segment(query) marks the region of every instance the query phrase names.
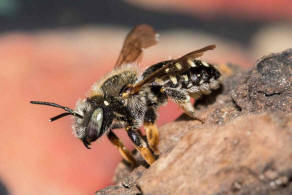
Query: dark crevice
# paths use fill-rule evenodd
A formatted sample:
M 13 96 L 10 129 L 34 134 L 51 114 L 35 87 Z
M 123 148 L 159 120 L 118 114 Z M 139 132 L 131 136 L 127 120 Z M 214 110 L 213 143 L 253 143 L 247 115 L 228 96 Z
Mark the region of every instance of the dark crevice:
M 267 93 L 263 91 L 256 91 L 259 93 L 264 94 L 265 97 L 270 97 L 276 95 L 280 95 L 283 93 L 281 92 Z
M 128 184 L 124 183 L 121 184 L 124 188 L 129 189 L 130 187 Z
M 140 186 L 137 184 L 136 183 L 136 187 L 140 192 L 140 193 L 136 195 L 143 195 L 143 193 Z
M 242 108 L 238 105 L 236 101 L 232 98 L 232 103 L 233 103 L 235 108 L 236 108 L 237 111 L 242 112 Z

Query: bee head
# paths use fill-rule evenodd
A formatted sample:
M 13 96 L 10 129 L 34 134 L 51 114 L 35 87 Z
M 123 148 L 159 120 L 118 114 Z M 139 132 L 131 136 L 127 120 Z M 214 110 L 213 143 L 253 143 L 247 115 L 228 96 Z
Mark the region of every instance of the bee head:
M 82 140 L 87 149 L 91 148 L 89 147 L 90 143 L 94 141 L 98 138 L 103 134 L 104 130 L 102 129 L 104 120 L 104 109 L 101 107 L 95 106 L 90 102 L 85 99 L 86 100 L 79 100 L 77 103 L 76 108 L 76 112 L 81 115 L 83 116 L 83 118 L 75 117 L 73 117 L 74 121 L 73 128 L 73 132 L 75 136 Z
M 76 106 L 76 110 L 53 103 L 49 102 L 36 101 L 32 101 L 29 103 L 35 104 L 51 106 L 63 109 L 67 112 L 65 112 L 52 118 L 48 121 L 54 121 L 61 118 L 65 116 L 72 115 L 73 117 L 74 122 L 73 127 L 73 132 L 77 138 L 78 137 L 83 142 L 86 147 L 86 148 L 90 149 L 89 145 L 98 138 L 104 133 L 103 126 L 105 129 L 104 120 L 104 108 L 100 107 L 94 105 L 90 102 L 85 99 L 86 100 L 80 100 L 78 101 Z

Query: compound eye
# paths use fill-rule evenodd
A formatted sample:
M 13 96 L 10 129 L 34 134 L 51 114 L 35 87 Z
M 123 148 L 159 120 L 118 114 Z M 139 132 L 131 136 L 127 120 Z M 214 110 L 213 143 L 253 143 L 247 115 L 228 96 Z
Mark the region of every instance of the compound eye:
M 93 141 L 94 140 L 95 140 L 99 137 L 102 124 L 103 120 L 103 110 L 100 108 L 98 108 L 92 113 L 91 118 L 87 127 L 86 133 L 88 138 Z

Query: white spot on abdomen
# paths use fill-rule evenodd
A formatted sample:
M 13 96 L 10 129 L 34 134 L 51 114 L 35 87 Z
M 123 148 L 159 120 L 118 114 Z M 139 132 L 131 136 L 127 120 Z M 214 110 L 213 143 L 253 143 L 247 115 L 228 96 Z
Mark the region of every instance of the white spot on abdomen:
M 176 63 L 175 65 L 178 70 L 181 70 L 182 69 L 182 65 L 180 63 Z
M 188 58 L 187 63 L 192 67 L 196 67 L 195 63 L 191 60 L 189 59 Z
M 177 78 L 174 76 L 170 76 L 171 83 L 172 82 L 175 86 L 177 83 Z
M 209 67 L 209 64 L 207 62 L 201 61 L 202 63 L 205 67 Z

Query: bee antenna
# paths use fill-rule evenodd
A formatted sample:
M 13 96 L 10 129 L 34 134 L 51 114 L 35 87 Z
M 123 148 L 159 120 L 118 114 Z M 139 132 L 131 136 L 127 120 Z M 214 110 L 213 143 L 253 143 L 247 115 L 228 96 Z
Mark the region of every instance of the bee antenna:
M 84 117 L 77 113 L 75 111 L 68 107 L 62 106 L 58 104 L 50 102 L 36 101 L 30 101 L 31 104 L 45 105 L 55 107 L 60 108 L 66 111 L 66 112 L 56 116 L 50 119 L 50 121 L 54 121 L 58 119 L 68 115 L 72 115 L 80 118 L 82 118 Z
M 56 116 L 49 119 L 50 122 L 52 122 L 63 117 L 70 115 L 73 115 L 70 113 L 67 112 L 60 114 Z

